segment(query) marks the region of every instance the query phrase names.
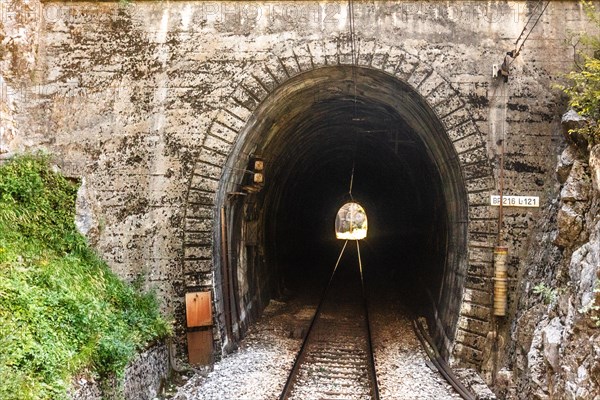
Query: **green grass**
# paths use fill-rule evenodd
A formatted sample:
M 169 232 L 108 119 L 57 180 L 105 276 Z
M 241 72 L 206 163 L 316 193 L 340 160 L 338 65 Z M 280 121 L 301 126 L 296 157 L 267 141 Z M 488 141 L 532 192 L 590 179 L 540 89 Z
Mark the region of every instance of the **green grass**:
M 121 376 L 126 365 L 136 352 L 154 341 L 169 334 L 171 329 L 160 314 L 155 295 L 151 293 L 141 293 L 139 289 L 120 280 L 88 246 L 84 237 L 77 232 L 74 223 L 74 214 L 77 185 L 49 169 L 46 156 L 26 155 L 14 158 L 0 167 L 0 399 L 63 399 L 73 376 L 85 369 L 100 377 L 114 374 Z

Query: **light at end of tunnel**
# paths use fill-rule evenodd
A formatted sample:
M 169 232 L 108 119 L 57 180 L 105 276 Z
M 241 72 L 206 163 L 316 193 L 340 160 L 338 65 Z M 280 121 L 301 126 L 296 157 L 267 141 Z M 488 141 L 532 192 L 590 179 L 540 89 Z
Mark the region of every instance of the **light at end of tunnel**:
M 336 237 L 337 239 L 348 240 L 360 240 L 366 238 L 367 234 L 367 230 L 365 229 L 356 229 L 351 232 L 336 232 Z
M 366 213 L 363 207 L 359 203 L 351 202 L 343 205 L 338 212 L 336 216 L 335 224 L 336 238 L 344 240 L 360 240 L 366 238 L 368 226 Z

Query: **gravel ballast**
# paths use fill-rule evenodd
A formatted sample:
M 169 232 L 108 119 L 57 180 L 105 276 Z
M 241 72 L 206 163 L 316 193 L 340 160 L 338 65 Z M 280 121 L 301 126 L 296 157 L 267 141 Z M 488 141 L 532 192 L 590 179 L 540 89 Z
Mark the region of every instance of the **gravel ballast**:
M 207 374 L 198 373 L 193 376 L 179 389 L 173 398 L 177 400 L 198 399 L 240 399 L 257 400 L 277 399 L 284 385 L 295 356 L 301 345 L 301 339 L 293 338 L 292 332 L 308 325 L 316 307 L 314 295 L 312 301 L 305 298 L 293 298 L 284 302 L 272 300 L 266 308 L 260 320 L 252 326 L 236 351 L 215 364 L 213 370 Z M 388 297 L 371 302 L 370 315 L 380 396 L 382 400 L 449 399 L 461 399 L 436 370 L 432 370 L 426 365 L 427 357 L 413 331 L 408 316 L 399 300 Z

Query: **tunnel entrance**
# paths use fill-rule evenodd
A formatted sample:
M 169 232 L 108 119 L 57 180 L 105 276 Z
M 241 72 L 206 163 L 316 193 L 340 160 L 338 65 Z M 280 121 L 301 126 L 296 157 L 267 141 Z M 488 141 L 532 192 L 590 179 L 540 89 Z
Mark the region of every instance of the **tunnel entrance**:
M 270 300 L 286 291 L 318 291 L 328 278 L 341 246 L 332 231 L 337 211 L 347 202 L 355 200 L 369 212 L 369 235 L 361 245 L 367 281 L 385 283 L 386 289 L 402 292 L 413 313 L 428 316 L 436 340 L 447 356 L 458 316 L 467 252 L 467 199 L 457 155 L 439 119 L 418 92 L 395 77 L 374 69 L 345 66 L 320 68 L 291 78 L 262 102 L 238 139 L 222 178 L 218 196 L 218 206 L 222 210 L 214 258 L 230 271 L 223 273 L 217 287 L 229 301 L 222 323 L 230 325 L 227 330 L 236 338 Z M 252 161 L 256 156 L 264 161 L 264 183 L 254 184 Z M 352 193 L 348 189 L 352 178 Z
M 353 180 L 352 196 L 368 209 L 372 219 L 370 236 L 365 241 L 365 260 L 372 278 L 393 279 L 413 285 L 424 283 L 433 294 L 439 291 L 445 254 L 446 232 L 446 208 L 439 177 L 422 141 L 394 110 L 372 100 L 339 97 L 316 103 L 308 111 L 309 121 L 302 120 L 290 126 L 291 136 L 279 136 L 271 144 L 281 156 L 275 162 L 282 166 L 273 170 L 272 181 L 281 187 L 265 193 L 265 206 L 273 211 L 274 224 L 266 226 L 266 250 L 273 263 L 277 265 L 286 288 L 298 289 L 309 281 L 313 287 L 326 279 L 339 250 L 331 231 L 332 221 L 339 206 L 350 199 L 349 184 Z

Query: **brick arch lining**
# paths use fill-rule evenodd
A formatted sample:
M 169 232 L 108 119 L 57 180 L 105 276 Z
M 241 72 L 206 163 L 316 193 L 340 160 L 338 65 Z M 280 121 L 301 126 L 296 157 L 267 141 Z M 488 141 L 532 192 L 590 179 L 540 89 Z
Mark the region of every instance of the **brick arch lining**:
M 454 335 L 447 335 L 442 345 L 460 361 L 477 366 L 482 362 L 484 337 L 490 329 L 491 250 L 490 239 L 496 232 L 496 220 L 486 205 L 487 197 L 494 188 L 493 174 L 488 158 L 484 138 L 474 122 L 468 107 L 447 79 L 417 57 L 397 47 L 383 45 L 363 40 L 358 49 L 357 65 L 386 73 L 407 84 L 424 99 L 443 126 L 454 148 L 462 173 L 468 206 L 468 221 L 462 221 L 466 224 L 468 261 L 464 271 L 464 282 L 459 314 Z M 222 308 L 218 294 L 220 274 L 213 248 L 219 245 L 218 209 L 214 206 L 219 202 L 218 195 L 223 172 L 229 158 L 243 139 L 243 131 L 256 124 L 255 111 L 276 90 L 298 75 L 325 67 L 351 65 L 350 46 L 345 41 L 332 42 L 311 42 L 282 51 L 235 74 L 239 82 L 226 101 L 226 105 L 217 112 L 204 136 L 201 150 L 190 179 L 186 207 L 183 252 L 183 272 L 193 278 L 188 280 L 188 287 L 215 290 L 215 335 L 217 346 L 223 347 L 223 330 L 219 312 Z

